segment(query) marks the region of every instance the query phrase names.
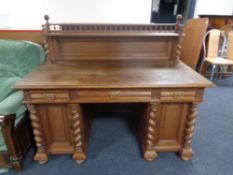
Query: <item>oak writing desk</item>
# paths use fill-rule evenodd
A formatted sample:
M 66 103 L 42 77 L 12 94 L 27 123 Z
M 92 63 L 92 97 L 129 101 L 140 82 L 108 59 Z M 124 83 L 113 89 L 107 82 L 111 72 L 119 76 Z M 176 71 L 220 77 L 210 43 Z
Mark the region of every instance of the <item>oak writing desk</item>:
M 89 129 L 89 121 L 82 107 L 84 103 L 143 103 L 147 106 L 141 120 L 140 137 L 143 155 L 146 160 L 154 160 L 157 156 L 157 152 L 166 151 L 180 152 L 182 159 L 186 160 L 190 159 L 193 153 L 191 146 L 192 139 L 197 112 L 197 105 L 201 102 L 205 86 L 210 88 L 213 84 L 187 66 L 179 61 L 180 47 L 178 43 L 179 35 L 178 31 L 179 23 L 175 24 L 122 25 L 98 24 L 49 24 L 47 15 L 44 27 L 44 32 L 47 63 L 32 72 L 21 81 L 16 84 L 15 89 L 23 89 L 25 101 L 29 109 L 37 150 L 34 159 L 40 163 L 48 162 L 48 154 L 72 154 L 72 158 L 79 164 L 86 159 L 87 144 Z

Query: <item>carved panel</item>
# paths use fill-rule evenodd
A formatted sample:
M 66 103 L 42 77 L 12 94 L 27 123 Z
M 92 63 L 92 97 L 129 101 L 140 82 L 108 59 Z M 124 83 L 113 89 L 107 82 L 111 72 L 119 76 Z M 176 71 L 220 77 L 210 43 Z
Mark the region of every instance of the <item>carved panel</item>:
M 72 153 L 73 149 L 71 135 L 71 131 L 70 126 L 72 122 L 71 121 L 68 109 L 66 104 L 50 104 L 48 105 L 38 105 L 38 107 L 41 117 L 41 121 L 44 133 L 44 136 L 46 140 L 47 145 L 51 153 Z
M 156 146 L 157 149 L 164 150 L 168 149 L 179 150 L 182 144 L 183 138 L 183 134 L 185 125 L 185 121 L 188 110 L 189 103 L 161 103 L 160 123 L 160 127 L 159 140 Z
M 106 38 L 102 37 L 89 38 L 83 37 L 81 38 L 77 36 L 75 37 L 66 38 L 64 37 L 58 37 L 58 44 L 55 46 L 58 48 L 56 54 L 57 55 L 56 60 L 79 60 L 86 59 L 84 60 L 102 59 L 100 60 L 107 59 L 165 59 L 169 59 L 172 45 L 172 38 L 154 38 L 150 37 L 146 38 L 140 38 L 140 40 L 132 38 L 122 37 L 110 37 Z

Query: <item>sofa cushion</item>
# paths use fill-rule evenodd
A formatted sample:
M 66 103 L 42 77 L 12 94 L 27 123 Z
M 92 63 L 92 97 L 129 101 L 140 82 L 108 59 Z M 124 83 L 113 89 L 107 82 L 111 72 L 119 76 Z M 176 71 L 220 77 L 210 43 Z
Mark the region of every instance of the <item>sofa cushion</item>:
M 14 89 L 12 89 L 13 85 L 18 81 L 22 79 L 18 77 L 8 77 L 10 78 L 2 79 L 0 82 L 0 102 L 5 99 L 8 95 L 14 91 Z
M 18 91 L 14 92 L 2 101 L 0 103 L 0 115 L 16 114 L 15 113 L 17 114 L 18 110 L 21 109 L 21 113 L 25 111 L 26 111 L 26 107 L 24 106 L 22 102 L 23 98 L 23 94 L 22 91 Z
M 23 117 L 23 113 L 27 110 L 26 109 L 25 105 L 22 104 L 23 95 L 22 91 L 16 91 L 10 95 L 1 102 L 0 103 L 0 115 L 1 115 L 16 114 L 15 126 L 16 125 L 17 125 L 22 118 Z M 5 151 L 7 150 L 4 139 L 2 133 L 1 126 L 0 129 L 0 151 Z
M 0 170 L 0 174 L 5 174 L 9 172 L 9 168 L 1 168 Z
M 0 71 L 1 69 L 0 74 L 0 78 L 17 77 L 21 77 L 19 73 L 14 69 L 14 66 L 9 65 L 0 63 Z
M 17 74 L 17 76 L 23 77 L 33 69 L 37 67 L 44 62 L 44 53 L 42 47 L 38 44 L 26 41 L 6 40 L 0 39 L 0 63 L 5 65 L 12 66 L 12 68 Z

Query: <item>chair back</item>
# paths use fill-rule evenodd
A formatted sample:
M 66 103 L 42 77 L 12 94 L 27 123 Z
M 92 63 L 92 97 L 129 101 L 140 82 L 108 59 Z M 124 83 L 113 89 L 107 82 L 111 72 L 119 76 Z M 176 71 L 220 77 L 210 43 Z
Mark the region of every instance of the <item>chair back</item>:
M 229 32 L 228 34 L 228 38 L 227 53 L 227 59 L 233 60 L 233 31 L 231 32 Z
M 207 32 L 206 33 L 203 42 L 203 58 L 200 65 L 199 70 L 200 73 L 202 70 L 202 68 L 206 58 L 215 58 L 219 56 L 222 57 L 224 53 L 224 49 L 226 44 L 226 37 L 224 33 L 221 30 L 217 29 L 212 29 Z M 208 44 L 208 48 L 207 50 L 206 48 L 206 43 Z M 219 47 L 220 45 L 220 40 L 221 42 L 221 47 Z M 208 36 L 208 43 L 206 41 L 207 39 Z M 220 39 L 221 37 L 221 41 Z
M 216 29 L 212 30 L 209 33 L 208 45 L 207 54 L 206 56 L 209 57 L 217 57 L 218 55 L 219 46 L 220 36 L 220 31 L 218 30 L 214 30 Z
M 226 36 L 227 37 L 228 37 L 228 33 L 232 31 L 233 31 L 233 24 L 229 24 L 227 25 L 226 25 L 220 28 L 221 32 L 222 30 L 223 32 Z

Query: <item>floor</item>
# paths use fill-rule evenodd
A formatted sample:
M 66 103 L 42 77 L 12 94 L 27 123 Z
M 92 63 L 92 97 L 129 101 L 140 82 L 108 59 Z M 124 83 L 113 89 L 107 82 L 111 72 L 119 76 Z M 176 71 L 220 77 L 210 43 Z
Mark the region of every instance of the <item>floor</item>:
M 134 116 L 109 116 L 107 117 L 99 116 L 94 119 L 93 123 L 91 136 L 89 141 L 88 154 L 88 159 L 83 165 L 78 165 L 72 160 L 70 155 L 56 156 L 50 156 L 48 164 L 40 165 L 32 160 L 34 149 L 30 150 L 24 161 L 24 171 L 17 173 L 10 171 L 9 175 L 47 175 L 45 174 L 53 175 L 61 174 L 72 175 L 76 174 L 83 175 L 166 175 L 223 175 L 233 175 L 233 85 L 229 86 L 230 82 L 224 81 L 217 81 L 217 87 L 206 90 L 204 103 L 199 106 L 199 112 L 193 144 L 195 155 L 192 160 L 187 162 L 183 161 L 174 153 L 160 153 L 158 158 L 152 162 L 147 162 L 143 160 L 138 145 L 134 127 Z

